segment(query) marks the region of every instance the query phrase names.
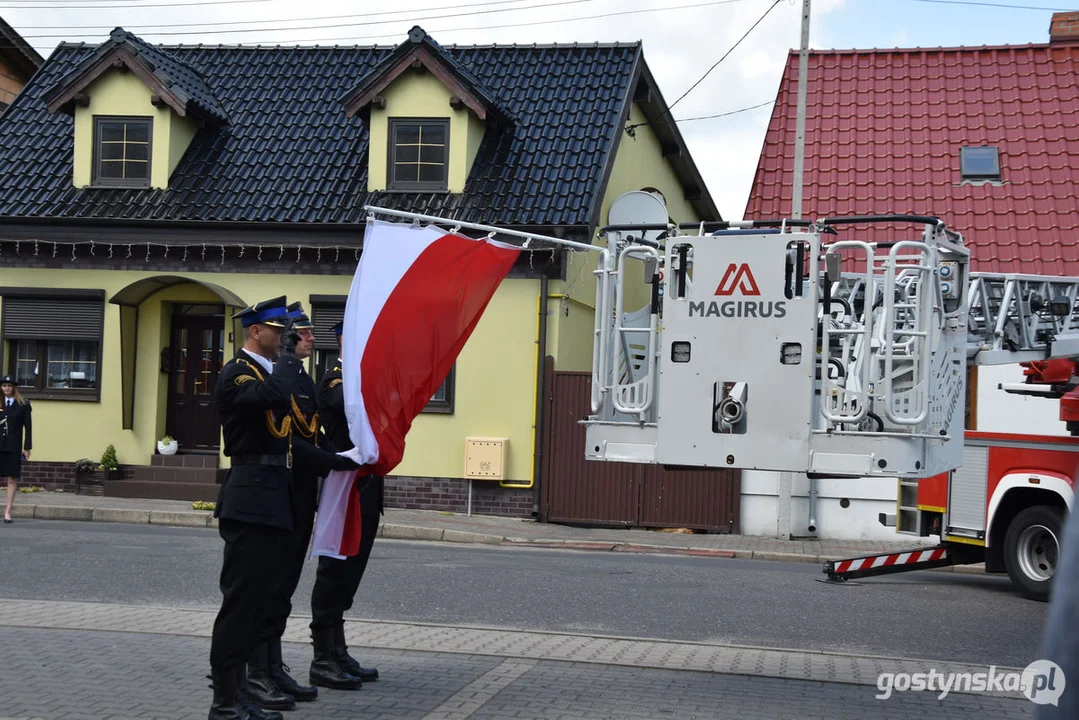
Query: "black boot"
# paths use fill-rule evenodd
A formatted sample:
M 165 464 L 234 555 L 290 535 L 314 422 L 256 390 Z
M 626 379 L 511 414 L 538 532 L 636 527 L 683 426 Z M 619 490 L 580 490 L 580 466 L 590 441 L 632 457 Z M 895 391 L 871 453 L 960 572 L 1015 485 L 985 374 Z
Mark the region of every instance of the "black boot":
M 237 675 L 232 671 L 220 672 L 216 671 L 211 673 L 210 678 L 212 682 L 210 686 L 213 690 L 213 699 L 211 708 L 208 715 L 208 720 L 250 720 L 250 715 L 245 705 L 241 700 L 240 691 L 237 681 Z
M 238 668 L 236 672 L 240 700 L 244 705 L 248 713 L 247 717 L 251 720 L 283 720 L 281 713 L 272 710 L 268 711 L 262 709 L 251 694 L 249 685 L 247 668 L 246 664 L 241 664 Z
M 343 626 L 343 622 L 335 626 L 334 643 L 335 641 L 335 652 L 343 668 L 353 675 L 361 678 L 362 681 L 367 682 L 378 680 L 379 675 L 377 669 L 362 667 L 357 660 L 350 656 L 347 651 Z
M 314 687 L 301 686 L 289 674 L 289 667 L 283 663 L 280 639 L 275 638 L 268 641 L 267 646 L 268 674 L 283 692 L 294 697 L 296 701 L 315 701 L 318 696 L 318 690 Z
M 349 690 L 358 690 L 362 688 L 362 680 L 344 669 L 335 653 L 334 642 L 334 629 L 330 627 L 312 628 L 312 635 L 314 650 L 314 658 L 310 666 L 309 675 L 312 684 L 331 688 Z
M 248 693 L 257 704 L 263 708 L 277 710 L 295 710 L 295 699 L 291 695 L 284 693 L 269 673 L 268 660 L 268 649 L 266 644 L 260 644 L 253 651 L 248 664 L 247 685 Z

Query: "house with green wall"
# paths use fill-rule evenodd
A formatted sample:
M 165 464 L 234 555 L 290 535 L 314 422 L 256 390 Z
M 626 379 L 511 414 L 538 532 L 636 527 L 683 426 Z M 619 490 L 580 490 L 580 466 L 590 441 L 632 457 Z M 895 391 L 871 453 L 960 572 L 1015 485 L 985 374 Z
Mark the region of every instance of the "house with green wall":
M 105 495 L 211 500 L 227 463 L 212 395 L 218 370 L 243 341 L 233 312 L 281 293 L 302 302 L 316 325 L 316 350 L 308 369 L 316 378 L 337 356 L 331 327 L 340 317 L 362 247 L 368 204 L 598 244 L 613 200 L 641 189 L 659 195 L 674 222 L 721 219 L 649 70 L 640 43 L 442 47 L 417 26 L 399 46 L 340 47 L 160 46 L 118 28 L 100 45 L 60 43 L 0 119 L 0 342 L 2 370 L 15 376 L 34 407 L 35 445 L 23 481 L 51 487 L 76 485 L 75 462 L 114 446 L 122 469 L 105 483 Z M 408 434 L 406 456 L 386 487 L 390 506 L 459 510 L 465 506 L 468 439 L 498 438 L 506 460 L 496 477 L 473 484 L 472 511 L 526 516 L 534 512 L 536 480 L 541 469 L 540 406 L 545 358 L 559 370 L 591 370 L 595 295 L 593 254 L 537 246 L 528 249 L 500 287 L 449 376 Z M 167 434 L 179 442 L 176 456 L 159 455 L 156 442 Z

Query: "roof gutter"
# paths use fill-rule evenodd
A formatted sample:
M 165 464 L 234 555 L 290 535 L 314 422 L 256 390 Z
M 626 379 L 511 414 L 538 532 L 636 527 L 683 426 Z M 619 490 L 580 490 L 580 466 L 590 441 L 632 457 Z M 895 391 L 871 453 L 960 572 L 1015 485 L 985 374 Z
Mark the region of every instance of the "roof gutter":
M 219 229 L 225 231 L 247 230 L 266 231 L 280 231 L 355 232 L 364 228 L 366 224 L 366 215 L 354 221 L 327 222 L 249 221 L 221 220 L 185 220 L 138 218 L 82 218 L 70 217 L 8 216 L 0 215 L 0 222 L 6 229 L 15 224 L 24 224 L 28 226 L 54 225 L 66 227 L 108 227 L 138 229 L 196 229 L 201 232 L 211 229 Z M 510 224 L 497 223 L 499 227 L 529 233 L 576 235 L 575 231 L 587 231 L 587 227 L 581 225 Z

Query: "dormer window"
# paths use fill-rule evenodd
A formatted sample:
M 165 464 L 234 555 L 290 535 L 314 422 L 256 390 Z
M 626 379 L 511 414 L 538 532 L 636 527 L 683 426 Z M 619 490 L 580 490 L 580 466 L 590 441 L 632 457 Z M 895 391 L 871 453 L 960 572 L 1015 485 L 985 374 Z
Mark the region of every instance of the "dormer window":
M 389 119 L 390 146 L 388 175 L 390 179 L 389 189 L 414 191 L 443 190 L 448 188 L 449 162 L 449 119 Z
M 464 192 L 472 166 L 483 143 L 511 130 L 515 121 L 468 67 L 428 37 L 417 25 L 409 31 L 409 38 L 368 71 L 340 100 L 347 118 L 357 118 L 370 130 L 366 188 L 370 192 Z
M 975 181 L 1001 181 L 1001 176 L 998 148 L 991 146 L 969 146 L 960 148 L 961 179 Z
M 152 118 L 94 116 L 94 153 L 92 182 L 94 186 L 149 187 L 151 176 L 151 158 Z

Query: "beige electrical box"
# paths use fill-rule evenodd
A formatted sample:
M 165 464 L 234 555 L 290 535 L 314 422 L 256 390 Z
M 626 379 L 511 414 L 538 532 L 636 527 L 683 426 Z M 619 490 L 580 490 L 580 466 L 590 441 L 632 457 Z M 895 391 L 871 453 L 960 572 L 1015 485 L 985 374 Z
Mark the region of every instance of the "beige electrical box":
M 465 441 L 465 477 L 471 479 L 496 480 L 505 480 L 508 462 L 508 438 L 484 437 L 467 437 Z

